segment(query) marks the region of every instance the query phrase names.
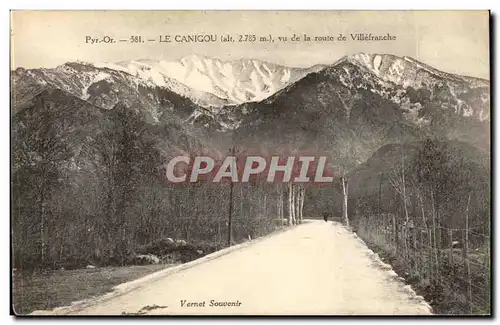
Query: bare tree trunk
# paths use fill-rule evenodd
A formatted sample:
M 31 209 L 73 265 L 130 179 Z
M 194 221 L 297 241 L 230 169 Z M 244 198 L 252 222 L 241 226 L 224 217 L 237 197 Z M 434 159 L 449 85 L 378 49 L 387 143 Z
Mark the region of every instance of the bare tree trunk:
M 403 153 L 402 156 L 402 192 L 404 209 L 406 225 L 409 221 L 409 216 L 408 212 L 407 203 L 406 189 L 405 178 L 404 162 Z
M 450 229 L 448 229 L 449 243 L 449 255 L 448 257 L 449 261 L 448 261 L 450 269 L 452 269 L 453 259 L 453 231 L 450 227 Z
M 293 212 L 292 193 L 292 185 L 293 184 L 289 183 L 288 196 L 289 196 L 288 201 L 289 201 L 288 218 L 288 225 L 292 225 L 293 219 Z
M 305 187 L 303 187 L 301 193 L 302 193 L 301 195 L 300 212 L 300 221 L 302 224 L 303 218 L 303 209 L 305 197 Z
M 378 213 L 381 214 L 382 212 L 381 199 L 382 187 L 383 173 L 381 173 L 381 175 L 379 179 L 378 199 Z
M 409 259 L 409 252 L 407 238 L 408 240 L 409 221 L 409 217 L 407 205 L 407 201 L 406 190 L 405 181 L 404 160 L 402 156 L 402 191 L 403 205 L 405 217 L 405 222 L 403 226 L 403 235 L 405 255 L 405 259 Z
M 264 192 L 263 208 L 263 215 L 266 215 L 267 209 L 267 193 Z
M 417 231 L 416 222 L 413 222 L 413 227 L 411 228 L 412 236 L 412 249 L 411 251 L 412 255 L 413 267 L 419 271 L 418 266 L 418 258 L 420 257 L 420 253 L 417 249 Z
M 222 245 L 222 240 L 221 223 L 219 218 L 219 221 L 217 223 L 217 247 L 216 247 L 218 250 L 220 244 L 221 247 Z
M 276 213 L 278 217 L 279 221 L 280 219 L 280 224 L 283 223 L 281 216 L 281 205 L 280 207 L 281 199 L 281 190 L 282 189 L 278 188 L 278 195 L 276 197 Z
M 285 220 L 284 207 L 284 202 L 285 204 L 284 197 L 284 190 L 282 187 L 280 190 L 280 199 L 281 215 L 281 219 Z
M 41 225 L 40 229 L 41 247 L 41 263 L 42 267 L 44 266 L 45 258 L 45 218 L 43 208 L 42 206 L 41 215 Z
M 464 261 L 464 265 L 465 271 L 467 278 L 466 277 L 467 283 L 467 301 L 469 309 L 469 313 L 471 314 L 473 313 L 472 298 L 471 279 L 470 270 L 470 266 L 468 257 L 469 243 L 468 233 L 469 223 L 469 207 L 471 198 L 471 194 L 469 194 L 467 205 L 465 213 L 465 222 L 466 220 L 464 235 L 463 255 Z
M 279 190 L 279 217 L 281 221 L 281 225 L 285 224 L 284 223 L 284 200 L 283 202 L 284 196 L 284 192 L 282 187 L 280 187 Z
M 304 192 L 305 188 L 301 186 L 300 189 L 300 202 L 299 206 L 300 216 L 300 223 L 302 223 L 303 219 L 303 210 L 304 196 Z
M 296 220 L 296 224 L 300 224 L 301 222 L 301 213 L 300 209 L 301 193 L 301 189 L 299 185 L 296 185 L 296 200 L 295 204 Z
M 396 215 L 392 214 L 392 226 L 393 242 L 396 249 L 396 253 L 397 253 L 398 245 L 398 237 L 396 221 L 395 216 Z
M 425 212 L 422 195 L 419 193 L 418 197 L 420 202 L 422 217 L 423 223 L 426 230 L 427 237 L 428 241 L 428 253 L 429 259 L 427 262 L 429 268 L 428 271 L 429 279 L 432 279 L 433 270 L 432 265 L 432 236 L 426 219 Z
M 43 182 L 46 180 L 43 177 L 42 181 L 40 197 L 40 217 L 41 221 L 40 228 L 41 252 L 41 267 L 44 268 L 45 262 L 46 252 L 45 231 L 45 225 L 46 221 L 45 214 L 45 188 Z
M 436 278 L 439 278 L 440 270 L 439 264 L 440 266 L 437 247 L 436 232 L 436 216 L 434 202 L 434 198 L 433 191 L 431 191 L 431 196 L 432 216 L 432 224 L 433 244 L 433 253 L 435 261 L 436 271 Z
M 281 226 L 283 226 L 285 222 L 284 215 L 284 202 L 283 200 L 284 196 L 284 192 L 282 187 L 280 186 L 278 189 L 278 197 L 277 201 L 278 211 L 278 217 L 280 221 Z
M 349 227 L 348 210 L 347 212 L 348 204 L 348 184 L 347 180 L 344 176 L 342 177 L 341 178 L 342 185 L 343 201 L 343 208 L 342 210 L 343 214 L 343 218 L 344 224 L 348 227 Z

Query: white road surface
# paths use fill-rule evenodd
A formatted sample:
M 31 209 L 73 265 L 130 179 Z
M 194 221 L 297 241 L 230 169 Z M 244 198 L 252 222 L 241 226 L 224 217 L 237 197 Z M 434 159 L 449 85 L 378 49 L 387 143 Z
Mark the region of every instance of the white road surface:
M 227 254 L 159 279 L 135 290 L 70 313 L 74 315 L 119 315 L 123 313 L 155 315 L 418 315 L 432 314 L 429 305 L 410 288 L 398 279 L 397 274 L 381 262 L 378 258 L 361 240 L 338 224 L 322 221 L 307 221 L 303 224 L 256 242 Z

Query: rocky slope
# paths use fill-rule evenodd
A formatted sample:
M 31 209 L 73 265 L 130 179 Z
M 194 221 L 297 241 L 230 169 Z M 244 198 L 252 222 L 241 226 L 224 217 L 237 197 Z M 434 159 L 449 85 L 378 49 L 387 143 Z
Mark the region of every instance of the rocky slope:
M 418 138 L 429 135 L 466 141 L 484 148 L 489 148 L 490 90 L 488 81 L 445 73 L 408 57 L 402 58 L 386 54 L 360 54 L 345 57 L 330 66 L 315 66 L 308 69 L 294 69 L 256 60 L 225 61 L 193 55 L 171 62 L 145 60 L 122 62 L 115 64 L 68 63 L 53 69 L 16 69 L 12 74 L 12 94 L 14 111 L 18 111 L 31 105 L 34 97 L 46 90 L 59 89 L 99 108 L 109 110 L 120 103 L 141 114 L 146 122 L 153 125 L 163 125 L 165 121 L 200 131 L 201 136 L 215 136 L 217 142 L 230 140 L 233 129 L 238 142 L 249 146 L 258 145 L 285 146 L 334 152 L 340 157 L 348 157 L 354 163 L 362 163 L 378 148 L 387 143 Z
M 488 149 L 490 141 L 489 124 L 490 109 L 489 84 L 486 80 L 457 76 L 441 72 L 409 58 L 400 58 L 390 55 L 368 55 L 360 54 L 344 58 L 316 73 L 311 73 L 259 103 L 248 103 L 241 106 L 239 118 L 241 127 L 236 131 L 239 141 L 247 146 L 256 145 L 288 146 L 300 150 L 310 149 L 327 151 L 342 161 L 348 160 L 355 164 L 365 161 L 373 152 L 384 144 L 431 136 L 461 140 Z
M 223 61 L 218 59 L 194 55 L 190 55 L 175 61 L 162 61 L 144 60 L 120 62 L 116 64 L 102 66 L 124 71 L 145 80 L 149 80 L 160 86 L 170 87 L 165 80 L 174 79 L 198 92 L 198 94 L 191 94 L 190 98 L 198 98 L 208 105 L 218 107 L 229 104 L 239 104 L 247 102 L 263 100 L 289 84 L 294 82 L 311 72 L 317 71 L 323 67 L 319 65 L 308 68 L 292 68 L 258 60 L 245 59 L 230 61 Z

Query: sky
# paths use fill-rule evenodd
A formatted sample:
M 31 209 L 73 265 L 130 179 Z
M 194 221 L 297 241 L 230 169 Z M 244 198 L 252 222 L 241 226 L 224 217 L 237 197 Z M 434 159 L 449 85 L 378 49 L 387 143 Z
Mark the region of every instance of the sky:
M 331 64 L 343 56 L 356 53 L 386 53 L 402 56 L 409 56 L 443 71 L 489 79 L 489 13 L 485 11 L 13 11 L 11 15 L 11 68 L 52 68 L 69 61 L 114 62 L 143 59 L 162 60 L 176 60 L 187 55 L 194 54 L 228 60 L 244 58 L 259 59 L 288 66 L 307 67 L 316 64 Z M 148 42 L 147 38 L 158 40 L 160 36 L 191 35 L 195 34 L 218 35 L 218 43 L 170 43 Z M 276 42 L 246 42 L 220 43 L 221 35 L 241 35 L 272 36 Z M 115 39 L 127 39 L 133 36 L 142 36 L 146 41 L 140 45 L 122 41 L 112 44 L 86 44 L 86 36 L 94 38 L 109 36 Z M 362 42 L 350 40 L 350 35 L 359 33 L 396 36 L 395 41 Z M 334 37 L 334 42 L 304 41 L 290 41 L 292 34 L 300 35 Z M 278 42 L 278 36 L 286 36 L 290 39 L 286 42 Z M 337 41 L 339 34 L 347 35 L 347 41 Z

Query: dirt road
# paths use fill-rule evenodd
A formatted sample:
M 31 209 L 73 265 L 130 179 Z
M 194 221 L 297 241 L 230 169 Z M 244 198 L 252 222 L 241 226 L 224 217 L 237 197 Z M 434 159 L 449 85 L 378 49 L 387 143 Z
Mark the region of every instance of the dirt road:
M 143 287 L 114 298 L 72 313 L 80 315 L 138 314 L 189 315 L 218 315 L 227 314 L 258 315 L 369 315 L 431 314 L 430 307 L 407 286 L 397 279 L 397 275 L 385 265 L 354 235 L 338 224 L 320 220 L 307 222 L 284 232 L 274 235 L 225 255 L 157 280 Z

